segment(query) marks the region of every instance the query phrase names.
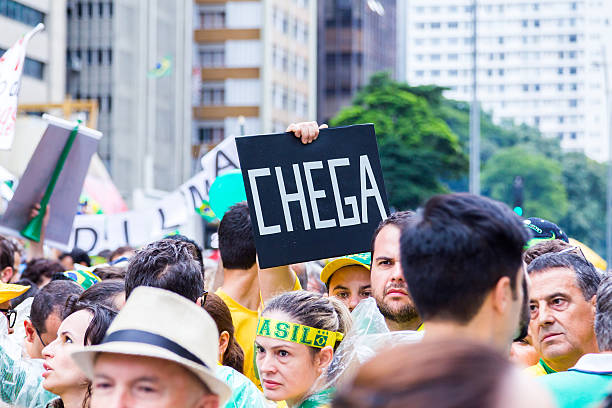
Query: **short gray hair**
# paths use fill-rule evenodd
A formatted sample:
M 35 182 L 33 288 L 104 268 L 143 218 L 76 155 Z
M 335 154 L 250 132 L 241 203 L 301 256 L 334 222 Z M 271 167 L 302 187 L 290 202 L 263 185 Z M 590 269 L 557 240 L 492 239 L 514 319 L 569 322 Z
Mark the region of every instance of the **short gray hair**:
M 595 322 L 595 332 L 599 348 L 601 352 L 606 351 L 612 351 L 612 275 L 608 275 L 601 283 L 597 293 L 597 300 Z
M 555 268 L 566 268 L 575 271 L 577 285 L 581 290 L 585 300 L 589 301 L 592 297 L 596 295 L 602 276 L 593 265 L 582 256 L 574 252 L 558 252 L 556 253 L 548 253 L 535 258 L 529 265 L 527 271 L 530 275 L 537 272 Z

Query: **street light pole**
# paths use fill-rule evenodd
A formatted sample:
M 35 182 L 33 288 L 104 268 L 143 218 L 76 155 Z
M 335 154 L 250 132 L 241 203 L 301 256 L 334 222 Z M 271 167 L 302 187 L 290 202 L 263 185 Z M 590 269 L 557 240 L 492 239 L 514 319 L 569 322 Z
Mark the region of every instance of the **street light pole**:
M 478 73 L 477 60 L 478 56 L 477 47 L 477 0 L 473 0 L 473 5 L 473 92 L 473 96 L 470 109 L 470 122 L 469 145 L 469 189 L 470 193 L 480 195 L 480 109 L 478 99 L 478 86 L 477 77 Z

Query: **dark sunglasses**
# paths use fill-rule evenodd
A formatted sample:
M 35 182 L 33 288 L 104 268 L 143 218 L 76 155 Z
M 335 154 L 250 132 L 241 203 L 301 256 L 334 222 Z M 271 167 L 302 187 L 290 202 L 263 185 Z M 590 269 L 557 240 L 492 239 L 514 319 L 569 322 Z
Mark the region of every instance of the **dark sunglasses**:
M 1 312 L 4 313 L 8 320 L 9 326 L 9 328 L 13 328 L 15 324 L 17 316 L 17 312 L 15 310 L 9 309 L 0 309 Z
M 200 298 L 201 300 L 201 307 L 204 307 L 208 294 L 208 291 L 204 291 Z

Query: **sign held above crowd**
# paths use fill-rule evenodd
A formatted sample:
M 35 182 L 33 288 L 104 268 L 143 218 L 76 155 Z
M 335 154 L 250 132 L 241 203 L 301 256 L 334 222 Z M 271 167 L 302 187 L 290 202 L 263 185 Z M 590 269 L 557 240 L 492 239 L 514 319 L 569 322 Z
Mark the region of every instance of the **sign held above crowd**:
M 77 128 L 75 123 L 48 115 L 43 115 L 49 124 L 33 154 L 15 192 L 13 199 L 9 203 L 7 209 L 0 222 L 0 231 L 7 234 L 19 236 L 21 231 L 28 225 L 32 208 L 43 200 L 43 195 L 55 177 L 57 184 L 48 193 L 50 215 L 45 237 L 47 243 L 58 248 L 67 249 L 79 199 L 92 155 L 96 152 L 99 140 L 102 136 L 101 132 L 81 126 Z M 74 137 L 73 144 L 66 149 L 67 143 L 71 138 L 72 133 Z
M 329 129 L 322 129 L 318 139 L 310 144 L 305 145 L 288 133 L 250 136 L 235 138 L 255 235 L 259 265 L 264 268 L 361 252 L 370 251 L 370 239 L 379 222 L 387 217 L 388 205 L 373 125 L 368 124 Z

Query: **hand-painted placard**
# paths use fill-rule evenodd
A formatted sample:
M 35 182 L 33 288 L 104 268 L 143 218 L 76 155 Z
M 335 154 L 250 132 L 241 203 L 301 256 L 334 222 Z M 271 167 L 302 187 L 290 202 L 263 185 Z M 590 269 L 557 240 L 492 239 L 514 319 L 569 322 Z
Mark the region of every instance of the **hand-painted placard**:
M 369 124 L 321 130 L 318 139 L 310 144 L 304 145 L 290 133 L 237 137 L 236 143 L 248 200 L 260 267 L 270 267 L 361 252 L 369 251 L 372 234 L 381 220 L 385 219 L 388 213 L 388 206 L 373 125 Z

